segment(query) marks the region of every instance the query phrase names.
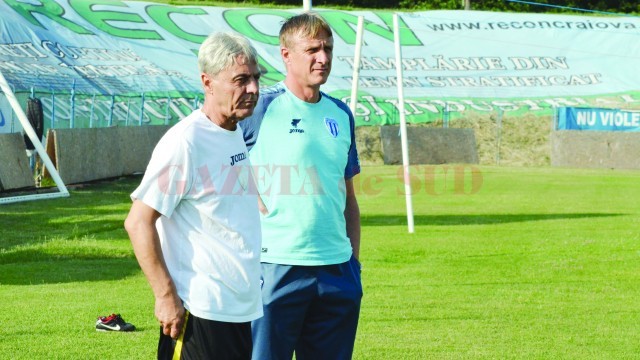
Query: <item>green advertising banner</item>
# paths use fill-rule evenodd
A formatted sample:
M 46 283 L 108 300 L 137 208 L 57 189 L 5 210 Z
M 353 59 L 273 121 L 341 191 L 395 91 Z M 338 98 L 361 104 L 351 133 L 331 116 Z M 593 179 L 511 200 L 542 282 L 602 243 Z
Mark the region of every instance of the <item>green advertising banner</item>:
M 409 123 L 430 122 L 438 119 L 501 112 L 511 116 L 552 114 L 554 107 L 585 106 L 630 109 L 640 109 L 640 72 L 637 65 L 640 59 L 640 19 L 633 17 L 598 17 L 567 15 L 499 13 L 474 11 L 430 11 L 399 14 L 399 21 L 405 104 L 401 110 L 397 100 L 397 84 L 392 11 L 347 11 L 317 9 L 332 27 L 335 44 L 332 74 L 323 91 L 349 102 L 354 72 L 357 17 L 364 16 L 364 30 L 356 113 L 357 125 L 398 124 L 400 111 L 404 111 Z M 262 73 L 261 86 L 267 86 L 282 80 L 285 75 L 278 44 L 278 31 L 283 20 L 298 13 L 301 9 L 230 8 L 195 6 L 174 6 L 156 3 L 109 0 L 46 0 L 34 1 L 0 0 L 0 70 L 22 100 L 31 95 L 41 97 L 49 127 L 80 127 L 174 123 L 197 106 L 202 97 L 197 67 L 197 49 L 204 38 L 213 31 L 236 31 L 249 38 L 258 51 Z M 11 132 L 14 122 L 6 100 L 0 94 L 0 132 Z

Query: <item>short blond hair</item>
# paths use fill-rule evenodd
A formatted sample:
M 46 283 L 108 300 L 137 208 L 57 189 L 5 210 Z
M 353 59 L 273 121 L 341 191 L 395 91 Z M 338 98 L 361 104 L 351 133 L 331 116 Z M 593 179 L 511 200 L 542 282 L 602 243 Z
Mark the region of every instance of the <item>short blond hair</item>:
M 280 45 L 287 48 L 294 44 L 291 43 L 292 38 L 298 35 L 305 38 L 316 38 L 320 32 L 326 32 L 329 37 L 332 37 L 332 32 L 327 22 L 316 13 L 306 12 L 292 17 L 285 21 L 280 30 L 279 35 Z

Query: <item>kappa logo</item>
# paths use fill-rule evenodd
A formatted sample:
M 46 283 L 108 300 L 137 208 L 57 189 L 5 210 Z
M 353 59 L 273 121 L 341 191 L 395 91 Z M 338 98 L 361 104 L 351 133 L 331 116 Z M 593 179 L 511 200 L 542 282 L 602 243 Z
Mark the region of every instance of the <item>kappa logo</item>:
M 304 133 L 304 130 L 299 128 L 298 127 L 298 126 L 302 119 L 292 119 L 291 123 L 292 127 L 289 131 L 290 135 L 292 133 Z

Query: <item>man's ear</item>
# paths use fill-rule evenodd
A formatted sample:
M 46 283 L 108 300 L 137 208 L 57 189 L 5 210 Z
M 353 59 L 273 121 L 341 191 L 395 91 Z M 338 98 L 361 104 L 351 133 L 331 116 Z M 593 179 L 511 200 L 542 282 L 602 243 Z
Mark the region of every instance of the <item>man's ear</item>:
M 285 47 L 281 47 L 280 50 L 283 61 L 286 65 L 287 64 L 290 62 L 289 54 L 290 55 L 289 49 Z
M 207 74 L 205 73 L 201 73 L 201 82 L 203 86 L 204 92 L 209 94 L 213 92 L 212 86 L 212 82 L 211 77 Z

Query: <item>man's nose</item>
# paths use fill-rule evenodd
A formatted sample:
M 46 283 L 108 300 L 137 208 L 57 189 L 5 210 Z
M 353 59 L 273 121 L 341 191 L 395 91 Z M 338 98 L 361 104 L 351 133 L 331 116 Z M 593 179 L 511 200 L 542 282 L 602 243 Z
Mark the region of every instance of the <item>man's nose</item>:
M 317 52 L 316 61 L 317 63 L 326 64 L 329 62 L 330 58 L 330 56 L 327 51 L 323 50 Z
M 247 93 L 256 94 L 258 93 L 259 89 L 259 80 L 256 78 L 252 78 L 249 82 L 246 89 Z

